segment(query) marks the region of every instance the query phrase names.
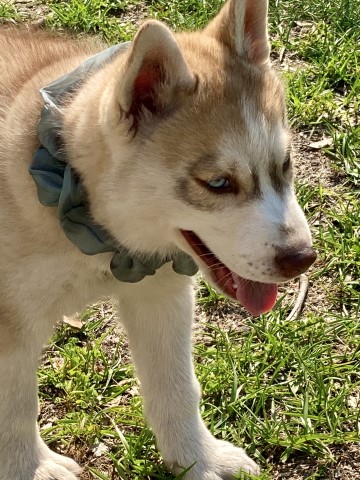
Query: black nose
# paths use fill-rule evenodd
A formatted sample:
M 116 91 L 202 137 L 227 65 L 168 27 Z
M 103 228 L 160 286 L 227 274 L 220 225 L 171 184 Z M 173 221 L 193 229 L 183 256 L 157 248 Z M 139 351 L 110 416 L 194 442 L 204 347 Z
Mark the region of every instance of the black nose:
M 316 251 L 310 247 L 303 247 L 299 248 L 292 248 L 278 249 L 275 258 L 275 262 L 276 266 L 282 275 L 287 278 L 293 278 L 298 276 L 304 272 L 313 264 L 316 259 L 317 255 Z

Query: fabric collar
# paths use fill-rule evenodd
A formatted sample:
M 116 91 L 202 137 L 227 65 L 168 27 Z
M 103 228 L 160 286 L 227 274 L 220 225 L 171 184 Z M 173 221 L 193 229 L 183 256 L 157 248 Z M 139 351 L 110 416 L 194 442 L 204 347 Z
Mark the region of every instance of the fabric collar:
M 102 227 L 93 221 L 89 211 L 86 192 L 79 177 L 68 163 L 63 145 L 61 132 L 62 128 L 62 116 L 59 108 L 64 97 L 79 88 L 84 81 L 112 57 L 116 54 L 127 49 L 131 42 L 127 42 L 109 48 L 85 61 L 76 69 L 39 90 L 44 102 L 38 127 L 38 136 L 41 144 L 35 153 L 29 170 L 36 184 L 39 200 L 43 205 L 56 207 L 61 227 L 68 238 L 86 255 L 94 255 L 99 253 L 114 252 L 110 265 L 111 272 L 119 280 L 125 282 L 138 282 L 148 275 L 154 275 L 157 269 L 166 263 L 172 261 L 172 268 L 176 273 L 191 276 L 198 272 L 198 267 L 190 256 L 181 251 L 165 258 L 158 255 L 142 258 L 129 252 L 125 247 L 119 246 L 114 238 Z

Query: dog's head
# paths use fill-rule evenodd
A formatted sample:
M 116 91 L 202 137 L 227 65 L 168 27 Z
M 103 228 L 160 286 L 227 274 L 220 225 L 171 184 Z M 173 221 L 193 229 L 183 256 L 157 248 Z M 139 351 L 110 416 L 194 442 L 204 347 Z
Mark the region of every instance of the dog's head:
M 176 246 L 193 256 L 209 279 L 224 292 L 244 304 L 252 314 L 258 314 L 272 308 L 276 297 L 276 283 L 298 276 L 312 264 L 316 257 L 305 217 L 296 200 L 293 189 L 290 135 L 286 120 L 283 86 L 269 66 L 269 45 L 267 31 L 267 0 L 229 0 L 215 19 L 201 32 L 174 35 L 167 27 L 156 21 L 146 22 L 138 32 L 125 60 L 111 66 L 111 79 L 101 100 L 103 138 L 111 155 L 111 166 L 105 174 L 106 194 L 106 224 L 115 235 L 120 232 L 120 241 L 135 250 L 152 253 L 156 250 L 167 252 Z

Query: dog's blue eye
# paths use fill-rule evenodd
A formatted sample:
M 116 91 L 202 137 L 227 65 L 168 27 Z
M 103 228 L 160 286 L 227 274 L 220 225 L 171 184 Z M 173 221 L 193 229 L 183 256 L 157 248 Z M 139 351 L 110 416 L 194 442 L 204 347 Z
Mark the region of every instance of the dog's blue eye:
M 228 188 L 230 185 L 230 180 L 227 178 L 223 177 L 219 177 L 209 181 L 207 183 L 208 186 L 213 189 L 221 189 Z

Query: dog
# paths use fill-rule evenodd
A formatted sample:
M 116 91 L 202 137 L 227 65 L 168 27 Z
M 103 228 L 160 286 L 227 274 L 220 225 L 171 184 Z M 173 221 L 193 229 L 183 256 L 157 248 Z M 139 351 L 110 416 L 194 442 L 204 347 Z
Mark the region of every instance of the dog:
M 282 82 L 270 68 L 266 0 L 229 0 L 203 31 L 175 34 L 162 23 L 151 19 L 140 27 L 132 42 L 107 49 L 92 39 L 82 40 L 6 27 L 0 33 L 0 185 L 1 265 L 0 288 L 0 480 L 75 480 L 80 470 L 75 462 L 50 450 L 40 437 L 36 425 L 37 411 L 36 369 L 41 350 L 62 315 L 78 311 L 104 295 L 115 298 L 120 320 L 125 327 L 144 398 L 144 410 L 166 464 L 176 474 L 185 471 L 185 480 L 228 480 L 242 471 L 257 475 L 260 468 L 243 450 L 213 437 L 202 421 L 199 410 L 200 387 L 195 377 L 191 355 L 191 333 L 194 305 L 193 276 L 198 267 L 217 289 L 244 305 L 254 316 L 269 310 L 275 303 L 278 282 L 287 281 L 306 271 L 315 259 L 309 227 L 294 194 L 290 150 L 291 137 L 287 126 Z

